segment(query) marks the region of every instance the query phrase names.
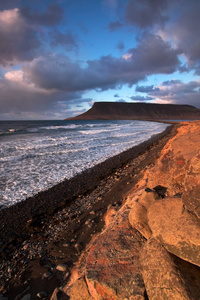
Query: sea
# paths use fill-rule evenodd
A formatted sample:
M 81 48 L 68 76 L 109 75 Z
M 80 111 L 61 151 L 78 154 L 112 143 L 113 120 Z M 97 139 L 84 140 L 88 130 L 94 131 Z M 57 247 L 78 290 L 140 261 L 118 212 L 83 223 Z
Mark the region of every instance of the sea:
M 78 121 L 64 120 L 60 121 L 52 120 L 46 121 L 0 121 L 0 207 L 3 208 L 12 205 L 51 187 L 56 184 L 66 179 L 69 179 L 87 169 L 92 167 L 101 162 L 145 141 L 153 136 L 165 130 L 168 124 L 163 123 L 140 121 L 121 121 L 110 120 Z

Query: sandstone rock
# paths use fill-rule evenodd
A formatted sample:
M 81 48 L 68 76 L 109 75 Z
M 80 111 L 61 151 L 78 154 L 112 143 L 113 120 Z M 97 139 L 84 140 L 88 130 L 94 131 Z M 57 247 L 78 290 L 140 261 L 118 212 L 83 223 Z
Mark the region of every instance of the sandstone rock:
M 86 278 L 89 291 L 94 299 L 105 299 L 116 300 L 128 298 L 134 295 L 144 295 L 145 288 L 140 270 L 139 255 L 140 250 L 145 240 L 137 230 L 130 227 L 128 220 L 128 212 L 125 213 L 122 222 L 117 222 L 106 230 L 96 239 L 91 247 L 87 257 L 86 266 Z
M 154 237 L 170 252 L 183 259 L 199 266 L 200 266 L 200 224 L 199 219 L 187 211 L 184 207 L 182 200 L 179 198 L 166 198 L 156 202 L 149 208 L 148 213 L 148 223 Z
M 106 213 L 103 218 L 106 226 L 107 226 L 113 221 L 114 217 L 116 214 L 116 210 L 114 208 L 110 208 Z
M 185 184 L 188 185 L 185 181 L 187 175 L 190 168 L 189 166 L 190 164 L 194 165 L 192 160 L 195 156 L 197 159 L 200 152 L 200 121 L 191 123 L 187 122 L 182 123 L 182 127 L 178 128 L 178 133 L 171 139 L 167 143 L 162 150 L 161 154 L 154 167 L 149 170 L 147 178 L 148 183 L 148 187 L 152 189 L 157 185 L 162 185 L 168 188 L 167 192 L 170 197 L 178 193 L 183 193 L 186 189 Z M 197 199 L 193 201 L 194 207 L 189 209 L 191 210 L 195 209 L 195 206 L 200 208 L 199 202 Z
M 140 295 L 137 295 L 129 297 L 129 299 L 127 300 L 144 300 L 146 299 L 142 296 Z
M 59 264 L 61 265 L 57 265 L 56 270 L 63 272 L 65 272 L 66 271 L 68 266 L 65 264 Z
M 200 152 L 190 160 L 187 174 L 185 180 L 185 190 L 182 198 L 184 203 L 190 211 L 194 212 L 199 219 L 200 219 Z
M 148 209 L 151 205 L 158 197 L 156 193 L 152 190 L 147 188 L 146 190 L 145 188 L 145 190 L 139 198 L 139 203 L 141 204 Z
M 56 288 L 53 293 L 50 300 L 68 300 L 71 298 L 65 293 L 64 292 L 64 291 L 58 288 Z
M 139 203 L 141 202 L 136 202 L 134 206 L 131 210 L 129 214 L 129 221 L 131 225 L 135 228 L 147 239 L 152 235 L 151 231 L 148 225 L 147 215 L 147 211 L 146 207 L 141 204 Z
M 87 285 L 84 279 L 85 278 L 80 278 L 73 284 L 71 289 L 69 293 L 70 299 L 71 300 L 93 300 L 93 299 L 89 293 Z
M 185 284 L 180 274 L 172 260 L 169 253 L 165 250 L 163 246 L 158 243 L 154 238 L 150 238 L 147 242 L 141 252 L 140 260 L 142 268 L 142 272 L 148 296 L 150 300 L 191 300 L 190 296 L 187 292 L 185 288 Z

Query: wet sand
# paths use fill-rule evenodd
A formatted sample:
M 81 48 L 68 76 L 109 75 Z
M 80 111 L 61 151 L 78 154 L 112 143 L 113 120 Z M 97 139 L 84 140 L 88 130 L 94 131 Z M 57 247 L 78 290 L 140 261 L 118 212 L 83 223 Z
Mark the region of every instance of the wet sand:
M 71 269 L 94 234 L 101 231 L 104 225 L 103 217 L 109 207 L 113 206 L 118 209 L 125 200 L 128 193 L 139 180 L 146 168 L 153 164 L 168 139 L 174 135 L 178 125 L 174 125 L 172 128 L 168 127 L 166 131 L 154 137 L 138 146 L 132 148 L 86 171 L 70 180 L 67 180 L 55 186 L 47 191 L 42 192 L 35 196 L 13 206 L 0 211 L 0 224 L 1 228 L 0 237 L 0 295 L 2 295 L 7 299 L 20 299 L 25 295 L 30 294 L 32 299 L 39 299 L 39 295 L 45 299 L 50 299 L 53 290 L 57 287 L 66 284 Z

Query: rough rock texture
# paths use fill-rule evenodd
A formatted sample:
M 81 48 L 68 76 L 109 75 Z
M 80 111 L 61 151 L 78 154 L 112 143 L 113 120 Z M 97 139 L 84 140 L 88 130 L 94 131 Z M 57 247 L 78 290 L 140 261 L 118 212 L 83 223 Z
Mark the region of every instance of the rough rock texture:
M 185 287 L 185 283 L 181 275 L 173 261 L 170 255 L 165 249 L 165 248 L 158 243 L 155 239 L 149 239 L 142 250 L 140 259 L 141 263 L 143 276 L 149 299 L 169 300 L 191 300 L 190 296 L 187 292 Z
M 167 187 L 168 196 L 181 195 L 183 194 L 182 198 L 187 209 L 195 214 L 200 218 L 200 121 L 190 123 L 188 122 L 181 123 L 183 124 L 180 128 L 179 126 L 177 135 L 169 141 L 163 149 L 161 155 L 154 168 L 151 169 L 146 175 L 147 186 L 152 189 L 157 185 L 161 185 Z
M 135 228 L 147 239 L 151 236 L 152 233 L 150 228 L 148 224 L 147 213 L 147 209 L 145 206 L 138 202 L 136 202 L 134 206 L 131 210 L 129 214 L 129 221 L 131 225 Z
M 106 218 L 110 217 L 106 229 L 96 238 L 94 237 L 93 241 L 86 251 L 87 253 L 85 256 L 81 257 L 80 262 L 74 270 L 74 273 L 68 286 L 63 290 L 69 295 L 71 299 L 80 299 L 71 297 L 78 293 L 82 288 L 83 277 L 85 282 L 86 281 L 89 294 L 92 299 L 101 300 L 105 299 L 110 300 L 121 300 L 127 299 L 144 300 L 145 288 L 140 268 L 139 257 L 140 250 L 146 241 L 137 230 L 131 227 L 128 221 L 129 208 L 125 206 L 117 213 L 113 214 L 113 209 L 110 209 L 106 215 Z
M 138 295 L 143 296 L 145 291 L 144 285 L 140 270 L 139 259 L 139 253 L 144 241 L 138 231 L 130 227 L 128 220 L 128 213 L 126 210 L 117 221 L 115 218 L 115 223 L 102 233 L 92 246 L 87 257 L 86 268 L 86 277 L 89 289 L 90 292 L 94 299 L 112 299 L 114 300 L 128 298 L 133 295 Z
M 70 300 L 91 300 L 93 299 L 89 293 L 87 285 L 85 281 L 84 277 L 77 279 L 73 285 L 71 290 L 70 293 Z
M 94 238 L 88 246 L 83 260 L 77 268 L 76 274 L 65 288 L 65 293 L 71 296 L 75 290 L 80 290 L 83 283 L 91 298 L 97 300 L 120 300 L 129 299 L 142 300 L 147 299 L 146 292 L 149 300 L 187 300 L 200 300 L 200 271 L 199 264 L 200 242 L 200 199 L 199 195 L 200 187 L 200 121 L 183 123 L 174 137 L 166 143 L 157 161 L 147 169 L 140 181 L 134 186 L 120 210 L 116 212 L 112 208 L 105 217 L 106 225 L 105 230 Z
M 165 198 L 156 202 L 149 208 L 148 213 L 148 223 L 154 237 L 170 252 L 183 259 L 199 266 L 200 266 L 200 223 L 198 218 L 187 211 L 184 207 L 182 200 L 179 198 Z

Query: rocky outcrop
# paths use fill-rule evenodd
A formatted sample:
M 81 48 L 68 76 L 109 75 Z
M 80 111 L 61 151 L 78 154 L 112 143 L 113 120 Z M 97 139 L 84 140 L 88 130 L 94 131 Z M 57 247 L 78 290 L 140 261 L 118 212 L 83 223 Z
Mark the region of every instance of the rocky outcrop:
M 191 299 L 186 290 L 184 281 L 172 258 L 162 245 L 158 243 L 155 239 L 151 238 L 151 239 L 147 241 L 141 252 L 140 260 L 142 268 L 142 272 L 149 299 L 153 299 L 187 300 L 191 300 Z
M 200 266 L 200 223 L 197 217 L 190 213 L 188 211 L 183 204 L 182 200 L 179 198 L 166 198 L 161 200 L 154 203 L 148 210 L 147 218 L 149 226 L 152 232 L 152 236 L 170 252 L 179 257 L 196 265 Z
M 86 280 L 88 289 L 91 296 L 96 300 L 103 299 L 117 300 L 122 299 L 129 299 L 133 295 L 138 297 L 132 299 L 144 299 L 145 287 L 140 269 L 139 256 L 140 251 L 145 242 L 145 240 L 138 231 L 130 226 L 128 219 L 129 209 L 125 206 L 122 211 L 116 214 L 111 221 L 111 215 L 113 214 L 107 213 L 110 217 L 109 224 L 105 230 L 95 239 L 90 247 L 86 258 L 84 275 L 82 279 Z M 71 298 L 75 290 L 75 286 L 78 291 L 81 287 L 79 284 L 80 279 L 77 279 L 67 291 Z
M 88 246 L 82 259 L 76 267 L 76 274 L 64 289 L 64 293 L 74 300 L 83 299 L 74 296 L 82 288 L 88 295 L 88 299 L 101 300 L 105 299 L 116 300 L 128 299 L 142 300 L 146 299 L 153 300 L 167 299 L 186 300 L 200 300 L 200 221 L 199 216 L 200 200 L 199 196 L 200 184 L 200 122 L 183 122 L 177 133 L 163 148 L 160 156 L 154 165 L 146 169 L 140 181 L 134 186 L 120 210 L 116 213 L 112 208 L 105 217 L 106 226 L 103 232 L 96 236 Z
M 200 120 L 200 110 L 190 105 L 161 104 L 137 103 L 131 103 L 109 102 L 96 102 L 91 109 L 84 113 L 75 117 L 69 119 L 78 120 L 94 120 L 98 119 L 107 120 L 105 119 L 112 120 L 172 120 Z

